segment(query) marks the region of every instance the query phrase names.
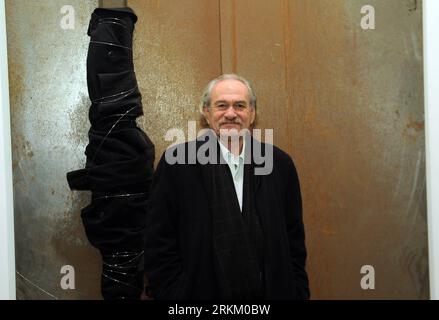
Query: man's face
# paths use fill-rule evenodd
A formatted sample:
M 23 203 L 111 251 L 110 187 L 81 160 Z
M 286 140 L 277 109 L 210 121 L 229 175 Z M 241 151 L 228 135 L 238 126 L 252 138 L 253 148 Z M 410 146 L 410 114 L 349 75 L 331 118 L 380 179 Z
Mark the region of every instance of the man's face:
M 215 85 L 211 93 L 211 106 L 204 108 L 204 115 L 211 129 L 212 129 L 219 135 L 221 130 L 237 130 L 238 132 L 244 129 L 250 129 L 255 119 L 255 112 L 254 107 L 250 106 L 248 90 L 245 84 L 237 80 L 231 79 L 221 81 Z

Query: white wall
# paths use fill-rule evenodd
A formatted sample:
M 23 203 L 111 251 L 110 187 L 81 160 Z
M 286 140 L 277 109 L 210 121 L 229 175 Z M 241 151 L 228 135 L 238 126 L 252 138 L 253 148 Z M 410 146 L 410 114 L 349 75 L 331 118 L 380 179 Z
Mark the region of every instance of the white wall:
M 5 5 L 4 0 L 0 0 L 0 108 L 0 206 L 0 300 L 16 299 L 15 277 L 14 229 L 13 208 L 12 170 L 11 143 L 9 102 L 7 49 L 6 36 Z
M 424 73 L 426 131 L 427 173 L 428 225 L 429 247 L 430 285 L 431 299 L 439 300 L 439 36 L 439 0 L 424 0 Z

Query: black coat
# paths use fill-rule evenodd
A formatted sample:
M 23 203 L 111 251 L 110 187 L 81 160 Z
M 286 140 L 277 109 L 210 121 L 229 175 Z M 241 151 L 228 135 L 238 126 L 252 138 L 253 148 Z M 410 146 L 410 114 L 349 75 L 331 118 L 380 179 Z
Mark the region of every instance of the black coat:
M 217 299 L 219 292 L 213 261 L 212 229 L 204 177 L 207 173 L 202 164 L 168 164 L 163 154 L 154 176 L 151 196 L 149 200 L 145 244 L 145 270 L 153 297 L 157 299 Z M 256 206 L 261 214 L 265 267 L 265 298 L 270 299 L 309 299 L 308 279 L 305 269 L 306 253 L 300 189 L 298 177 L 293 161 L 289 155 L 277 147 L 273 147 L 273 172 L 268 175 L 255 175 Z M 197 141 L 197 149 L 201 144 Z

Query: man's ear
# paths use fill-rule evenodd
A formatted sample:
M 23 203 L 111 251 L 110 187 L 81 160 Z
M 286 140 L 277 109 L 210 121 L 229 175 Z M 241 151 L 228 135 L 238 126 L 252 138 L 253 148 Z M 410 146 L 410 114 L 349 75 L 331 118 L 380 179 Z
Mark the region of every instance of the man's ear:
M 253 125 L 255 121 L 256 116 L 256 112 L 255 108 L 252 108 L 251 115 L 251 123 L 249 124 Z
M 207 123 L 208 124 L 210 125 L 208 118 L 209 111 L 208 109 L 210 108 L 206 107 L 203 107 L 203 113 L 205 120 Z

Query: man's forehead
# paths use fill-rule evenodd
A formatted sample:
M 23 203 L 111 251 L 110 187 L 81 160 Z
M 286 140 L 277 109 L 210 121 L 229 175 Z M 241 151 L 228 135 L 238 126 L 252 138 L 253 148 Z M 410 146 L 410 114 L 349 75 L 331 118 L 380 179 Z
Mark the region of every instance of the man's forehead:
M 212 91 L 214 92 L 217 91 L 240 91 L 242 90 L 246 92 L 248 91 L 248 89 L 246 85 L 240 81 L 235 79 L 224 79 L 226 80 L 222 80 L 215 84 L 215 85 Z
M 248 89 L 246 85 L 239 81 L 234 79 L 228 79 L 221 81 L 215 85 L 212 91 L 212 97 L 214 100 L 219 99 L 239 99 L 244 100 L 248 99 Z M 241 96 L 241 98 L 238 97 Z

